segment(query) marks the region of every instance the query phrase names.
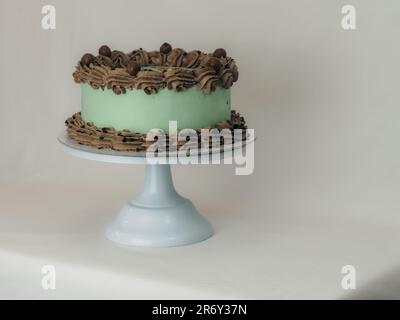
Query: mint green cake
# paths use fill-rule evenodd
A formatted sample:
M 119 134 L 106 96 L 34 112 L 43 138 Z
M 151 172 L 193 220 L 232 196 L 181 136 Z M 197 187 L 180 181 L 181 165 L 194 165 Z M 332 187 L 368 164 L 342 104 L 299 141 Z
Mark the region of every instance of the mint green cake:
M 180 48 L 173 48 L 165 42 L 157 51 L 134 50 L 127 54 L 102 45 L 97 56 L 87 53 L 80 60 L 73 75 L 75 82 L 81 84 L 81 112 L 74 115 L 66 121 L 69 136 L 80 143 L 101 148 L 111 148 L 117 150 L 142 150 L 146 148 L 145 137 L 147 132 L 153 129 L 161 129 L 168 133 L 169 129 L 169 121 L 176 121 L 178 130 L 210 128 L 231 129 L 245 127 L 244 119 L 231 110 L 230 88 L 238 78 L 238 71 L 235 61 L 227 55 L 225 50 L 220 48 L 209 54 L 196 50 L 187 52 Z
M 94 89 L 87 84 L 82 84 L 82 119 L 86 122 L 91 122 L 100 127 L 112 127 L 118 130 L 128 130 L 143 133 L 155 128 L 161 129 L 168 133 L 170 120 L 177 120 L 178 129 L 193 128 L 203 128 L 212 126 L 222 120 L 230 120 L 230 90 L 218 87 L 211 94 L 206 94 L 199 88 L 194 86 L 183 91 L 179 92 L 165 88 L 160 89 L 156 94 L 147 95 L 143 90 L 129 90 L 124 94 L 118 95 L 114 94 L 112 90 L 107 89 L 103 90 L 98 90 Z

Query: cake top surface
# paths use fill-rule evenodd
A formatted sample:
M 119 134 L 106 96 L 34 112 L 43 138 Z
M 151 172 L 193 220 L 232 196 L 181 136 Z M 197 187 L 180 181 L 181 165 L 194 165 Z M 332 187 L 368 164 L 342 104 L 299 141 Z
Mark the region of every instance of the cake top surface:
M 186 51 L 180 48 L 173 48 L 169 43 L 163 43 L 158 51 L 146 51 L 141 48 L 128 53 L 116 50 L 112 50 L 106 45 L 101 46 L 97 56 L 90 53 L 84 54 L 79 62 L 73 75 L 75 82 L 88 84 L 95 89 L 111 89 L 116 94 L 124 94 L 126 90 L 141 89 L 148 94 L 157 93 L 159 89 L 166 88 L 180 91 L 193 86 L 198 86 L 207 94 L 211 93 L 218 85 L 228 90 L 238 79 L 238 69 L 234 59 L 228 57 L 226 51 L 220 47 L 212 53 L 204 53 L 198 50 Z

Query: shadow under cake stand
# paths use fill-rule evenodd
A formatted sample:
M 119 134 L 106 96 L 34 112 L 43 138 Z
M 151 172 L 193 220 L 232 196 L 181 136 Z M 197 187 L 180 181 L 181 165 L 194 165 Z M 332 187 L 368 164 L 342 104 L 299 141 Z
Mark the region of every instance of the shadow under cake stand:
M 123 206 L 116 218 L 106 227 L 105 235 L 108 239 L 118 244 L 130 246 L 165 247 L 186 245 L 202 241 L 212 236 L 213 232 L 211 224 L 199 213 L 190 200 L 179 195 L 176 191 L 173 184 L 170 165 L 177 163 L 167 158 L 166 164 L 156 164 L 147 157 L 145 152 L 124 152 L 107 149 L 98 149 L 80 144 L 69 138 L 66 132 L 59 135 L 58 139 L 67 154 L 84 159 L 109 163 L 130 164 L 145 164 L 145 178 L 140 192 Z M 222 158 L 232 157 L 235 149 L 243 148 L 255 139 L 235 145 L 228 150 L 226 148 L 222 154 L 219 150 L 222 164 Z M 204 159 L 210 157 L 211 153 L 207 151 L 199 155 L 199 163 Z

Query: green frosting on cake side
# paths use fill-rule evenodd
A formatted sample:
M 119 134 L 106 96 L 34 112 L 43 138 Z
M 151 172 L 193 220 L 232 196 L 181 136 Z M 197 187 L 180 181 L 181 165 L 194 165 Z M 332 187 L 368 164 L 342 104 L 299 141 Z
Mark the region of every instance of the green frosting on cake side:
M 94 89 L 87 84 L 82 84 L 82 119 L 86 122 L 92 122 L 98 127 L 112 127 L 118 130 L 122 130 L 126 129 L 132 131 L 145 133 L 152 129 L 158 128 L 168 132 L 169 120 L 177 120 L 178 129 L 192 128 L 195 129 L 211 126 L 222 120 L 226 120 L 230 119 L 230 90 L 218 86 L 216 90 L 209 94 L 205 94 L 197 85 L 180 92 L 174 90 L 162 89 L 156 94 L 147 95 L 143 90 L 128 90 L 125 94 L 117 95 L 111 90 Z

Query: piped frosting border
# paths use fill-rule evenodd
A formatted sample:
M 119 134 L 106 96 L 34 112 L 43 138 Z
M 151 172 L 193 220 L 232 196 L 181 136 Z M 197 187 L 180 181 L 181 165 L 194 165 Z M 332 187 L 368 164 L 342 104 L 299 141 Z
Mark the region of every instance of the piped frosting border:
M 127 130 L 123 130 L 119 131 L 112 128 L 102 128 L 96 127 L 92 122 L 84 122 L 79 111 L 65 121 L 68 136 L 79 144 L 90 146 L 99 149 L 110 149 L 118 151 L 126 151 L 139 152 L 146 151 L 149 146 L 153 144 L 156 140 L 152 140 L 148 138 L 146 133 L 139 133 Z M 245 120 L 237 111 L 231 110 L 231 119 L 226 121 L 221 121 L 211 127 L 202 129 L 210 129 L 215 128 L 219 130 L 227 129 L 232 131 L 238 129 L 242 130 L 241 140 L 246 140 L 247 134 L 247 128 Z M 201 129 L 197 129 L 199 148 L 201 142 L 200 137 Z M 182 141 L 177 144 L 178 151 L 182 145 L 186 143 L 186 141 Z M 222 138 L 221 145 L 224 142 Z M 210 142 L 210 147 L 212 146 Z
M 198 50 L 187 52 L 180 48 L 173 48 L 168 43 L 164 43 L 158 51 L 152 51 L 148 52 L 142 49 L 134 50 L 127 54 L 116 50 L 112 51 L 108 46 L 102 46 L 97 57 L 87 52 L 79 61 L 73 74 L 75 82 L 88 84 L 95 89 L 110 89 L 116 94 L 123 94 L 128 90 L 139 89 L 143 90 L 148 94 L 157 93 L 159 89 L 166 88 L 178 91 L 197 85 L 204 93 L 209 94 L 219 85 L 228 90 L 238 79 L 239 73 L 234 59 L 228 57 L 225 50 L 220 48 L 211 53 L 206 54 Z

